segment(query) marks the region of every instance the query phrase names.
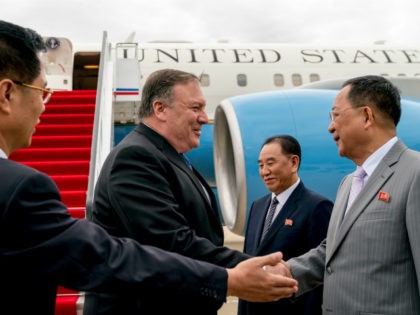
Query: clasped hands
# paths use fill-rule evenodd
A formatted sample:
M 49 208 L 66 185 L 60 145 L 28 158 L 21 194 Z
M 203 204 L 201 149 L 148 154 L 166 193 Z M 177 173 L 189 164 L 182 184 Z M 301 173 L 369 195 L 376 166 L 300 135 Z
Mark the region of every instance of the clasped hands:
M 269 302 L 276 301 L 282 298 L 291 297 L 297 290 L 297 281 L 292 278 L 289 266 L 282 258 L 281 251 L 264 256 L 256 257 L 251 258 L 240 263 L 234 268 L 228 270 L 228 295 L 232 295 L 251 302 Z

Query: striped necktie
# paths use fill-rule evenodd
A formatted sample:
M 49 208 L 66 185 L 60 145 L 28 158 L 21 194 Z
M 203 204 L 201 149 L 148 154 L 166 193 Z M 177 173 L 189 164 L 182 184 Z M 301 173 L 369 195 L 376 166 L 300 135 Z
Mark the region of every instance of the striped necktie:
M 271 204 L 268 211 L 266 216 L 262 233 L 261 237 L 261 241 L 262 241 L 270 228 L 276 208 L 279 202 L 277 198 L 275 197 L 274 197 L 271 202 Z

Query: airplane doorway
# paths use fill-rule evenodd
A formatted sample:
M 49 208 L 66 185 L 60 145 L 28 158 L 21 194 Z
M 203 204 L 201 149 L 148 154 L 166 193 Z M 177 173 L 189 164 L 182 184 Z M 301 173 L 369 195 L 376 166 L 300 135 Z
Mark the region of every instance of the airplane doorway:
M 74 55 L 73 85 L 73 90 L 96 90 L 97 86 L 98 78 L 99 67 L 100 57 L 100 52 L 76 52 Z

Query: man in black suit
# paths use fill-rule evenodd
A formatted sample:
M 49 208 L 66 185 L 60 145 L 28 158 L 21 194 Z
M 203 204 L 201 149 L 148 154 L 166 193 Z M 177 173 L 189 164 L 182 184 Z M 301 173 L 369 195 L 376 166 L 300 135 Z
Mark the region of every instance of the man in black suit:
M 0 184 L 0 314 L 37 314 L 50 315 L 54 314 L 55 297 L 58 285 L 82 291 L 95 289 L 103 292 L 129 294 L 136 296 L 150 290 L 168 291 L 176 290 L 195 297 L 209 300 L 221 306 L 227 295 L 244 296 L 252 300 L 277 299 L 296 290 L 296 281 L 269 274 L 261 269 L 264 264 L 277 264 L 281 255 L 268 256 L 263 260 L 248 261 L 228 270 L 148 246 L 142 246 L 133 240 L 113 238 L 100 227 L 86 220 L 78 220 L 71 217 L 61 199 L 57 187 L 47 175 L 8 159 L 9 155 L 15 150 L 30 145 L 33 133 L 52 91 L 46 88 L 45 70 L 40 60 L 40 53 L 45 45 L 37 32 L 0 20 L 0 173 L 2 178 Z M 253 285 L 251 281 L 262 281 L 259 285 Z M 265 290 L 271 291 L 268 296 Z
M 200 87 L 199 79 L 194 74 L 172 69 L 163 69 L 152 73 L 143 87 L 139 112 L 140 124 L 115 147 L 105 161 L 96 185 L 92 219 L 113 235 L 131 237 L 143 244 L 152 245 L 193 258 L 229 268 L 252 256 L 224 247 L 224 235 L 214 194 L 209 186 L 199 173 L 184 160 L 183 154 L 199 146 L 202 125 L 209 122 L 205 109 L 206 102 Z M 218 308 L 217 304 L 200 298 L 183 297 L 174 291 L 169 291 L 165 294 L 158 294 L 150 289 L 150 294 L 139 297 L 89 295 L 87 305 L 91 303 L 97 306 L 96 312 L 85 312 L 85 315 L 100 314 L 138 314 L 149 315 L 177 313 L 185 315 L 215 315 Z
M 262 146 L 258 161 L 260 175 L 270 193 L 253 202 L 250 209 L 245 236 L 244 252 L 253 255 L 265 255 L 272 252 L 281 251 L 286 259 L 298 256 L 318 246 L 325 239 L 333 206 L 332 202 L 324 197 L 306 188 L 298 175 L 301 158 L 301 148 L 299 142 L 293 137 L 289 135 L 277 135 L 267 139 Z M 322 286 L 310 292 L 293 301 L 287 299 L 270 303 L 255 303 L 239 300 L 238 315 L 282 314 L 287 315 L 322 315 Z M 271 208 L 273 200 L 277 203 Z

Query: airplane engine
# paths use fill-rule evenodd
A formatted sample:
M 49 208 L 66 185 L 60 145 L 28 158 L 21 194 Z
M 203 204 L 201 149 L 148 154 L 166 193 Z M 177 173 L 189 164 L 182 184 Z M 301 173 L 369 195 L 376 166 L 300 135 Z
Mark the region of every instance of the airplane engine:
M 247 213 L 252 201 L 268 193 L 266 188 L 260 176 L 257 161 L 262 144 L 266 138 L 278 134 L 289 134 L 293 136 L 300 142 L 302 149 L 302 158 L 299 173 L 301 179 L 307 187 L 320 193 L 334 201 L 337 188 L 343 176 L 355 169 L 353 162 L 339 156 L 336 145 L 327 129 L 330 122 L 329 113 L 338 90 L 294 90 L 265 92 L 232 97 L 221 102 L 216 109 L 215 113 L 213 151 L 215 177 L 219 202 L 224 222 L 229 229 L 236 234 L 243 235 L 247 217 Z M 420 121 L 420 103 L 412 100 L 402 100 L 402 116 L 398 128 L 398 136 L 411 148 L 420 151 L 420 135 L 418 131 L 418 125 Z

